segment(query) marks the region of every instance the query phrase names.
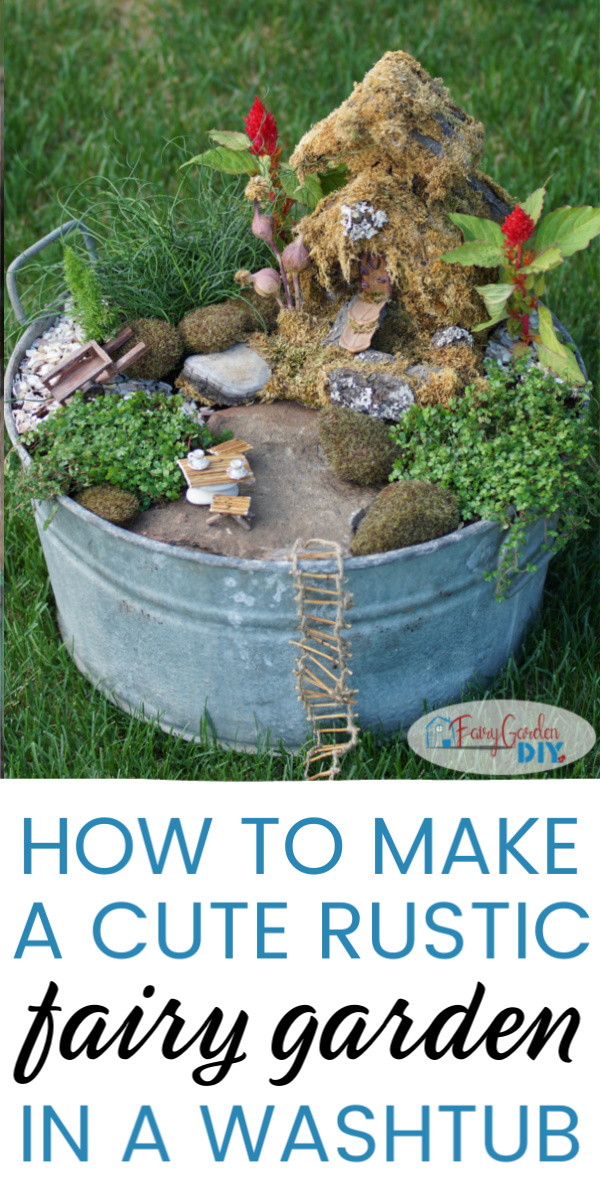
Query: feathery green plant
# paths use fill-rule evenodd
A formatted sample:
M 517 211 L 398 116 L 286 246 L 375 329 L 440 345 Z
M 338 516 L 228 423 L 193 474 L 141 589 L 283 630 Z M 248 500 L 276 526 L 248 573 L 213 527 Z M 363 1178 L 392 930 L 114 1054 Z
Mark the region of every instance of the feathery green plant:
M 100 282 L 92 263 L 84 258 L 71 245 L 66 245 L 64 252 L 64 272 L 67 285 L 73 301 L 73 316 L 79 321 L 87 338 L 102 342 L 111 337 L 116 331 L 120 323 L 118 314 L 103 297 Z

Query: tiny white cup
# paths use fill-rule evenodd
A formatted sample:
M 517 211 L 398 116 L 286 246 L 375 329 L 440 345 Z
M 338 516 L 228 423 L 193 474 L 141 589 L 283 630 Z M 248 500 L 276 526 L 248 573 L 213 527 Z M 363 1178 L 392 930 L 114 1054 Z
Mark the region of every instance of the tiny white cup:
M 192 470 L 201 471 L 205 469 L 210 465 L 210 461 L 202 449 L 197 449 L 189 453 L 187 457 L 187 464 Z
M 249 471 L 245 464 L 243 459 L 239 458 L 235 458 L 230 461 L 226 469 L 226 472 L 229 477 L 236 480 L 242 479 L 248 475 Z

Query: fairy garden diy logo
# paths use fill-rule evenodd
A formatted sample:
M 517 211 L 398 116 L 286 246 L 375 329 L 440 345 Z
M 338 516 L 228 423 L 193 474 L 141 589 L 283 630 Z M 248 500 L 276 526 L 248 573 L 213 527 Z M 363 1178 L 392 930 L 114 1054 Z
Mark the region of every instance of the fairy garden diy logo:
M 534 702 L 511 700 L 485 700 L 450 706 L 421 717 L 409 730 L 408 743 L 417 754 L 434 763 L 464 772 L 505 775 L 522 774 L 556 769 L 581 757 L 593 747 L 596 739 L 595 731 L 586 721 L 567 710 Z

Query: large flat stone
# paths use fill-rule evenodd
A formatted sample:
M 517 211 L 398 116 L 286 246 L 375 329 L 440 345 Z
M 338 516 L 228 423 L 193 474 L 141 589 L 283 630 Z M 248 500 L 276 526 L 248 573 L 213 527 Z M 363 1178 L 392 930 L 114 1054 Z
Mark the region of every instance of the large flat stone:
M 352 368 L 336 368 L 329 373 L 330 398 L 333 405 L 343 407 L 389 421 L 397 421 L 406 413 L 415 400 L 414 392 L 408 383 L 395 376 L 377 372 L 360 371 Z
M 229 556 L 260 559 L 287 557 L 296 538 L 315 537 L 337 541 L 347 553 L 352 535 L 351 518 L 361 508 L 366 509 L 381 489 L 374 487 L 361 487 L 339 480 L 331 470 L 319 448 L 317 411 L 292 402 L 284 401 L 270 405 L 258 404 L 224 410 L 209 418 L 208 426 L 213 434 L 228 429 L 254 447 L 247 454 L 256 481 L 252 486 L 240 483 L 240 494 L 251 496 L 252 526 L 247 532 L 229 517 L 207 527 L 208 509 L 193 506 L 182 499 L 161 507 L 156 506 L 141 514 L 131 527 L 134 532 L 157 540 Z
M 268 382 L 271 372 L 266 360 L 256 351 L 248 347 L 246 343 L 238 343 L 223 352 L 205 355 L 192 355 L 185 360 L 182 373 L 185 379 L 210 400 L 221 405 L 234 406 L 247 402 Z

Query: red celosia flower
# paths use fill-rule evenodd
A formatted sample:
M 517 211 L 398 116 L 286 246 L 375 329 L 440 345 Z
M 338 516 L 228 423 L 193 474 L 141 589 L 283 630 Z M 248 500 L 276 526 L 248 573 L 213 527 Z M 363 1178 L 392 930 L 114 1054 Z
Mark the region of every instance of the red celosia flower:
M 267 111 L 257 95 L 255 101 L 244 121 L 246 132 L 252 143 L 249 152 L 256 155 L 263 154 L 273 155 L 277 149 L 278 133 L 274 117 L 271 113 Z
M 514 210 L 505 220 L 501 228 L 506 239 L 511 246 L 517 245 L 528 239 L 532 234 L 534 230 L 534 220 L 521 209 L 519 205 L 516 205 Z

